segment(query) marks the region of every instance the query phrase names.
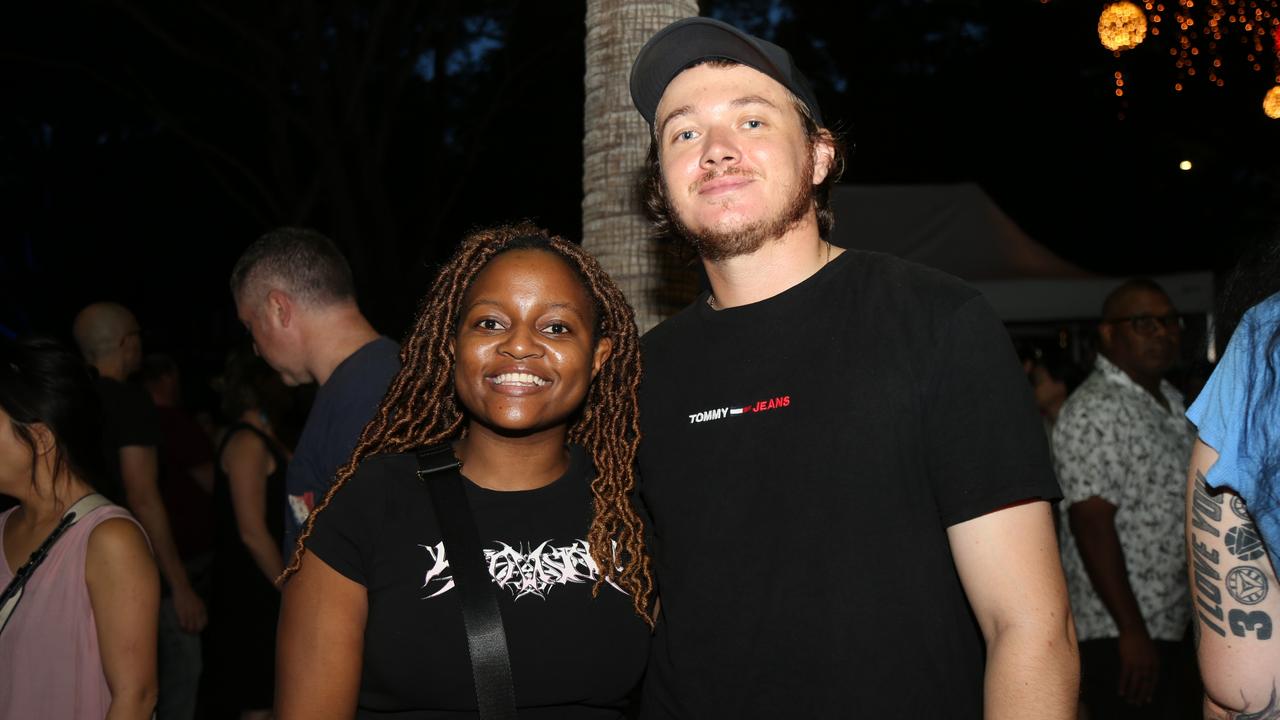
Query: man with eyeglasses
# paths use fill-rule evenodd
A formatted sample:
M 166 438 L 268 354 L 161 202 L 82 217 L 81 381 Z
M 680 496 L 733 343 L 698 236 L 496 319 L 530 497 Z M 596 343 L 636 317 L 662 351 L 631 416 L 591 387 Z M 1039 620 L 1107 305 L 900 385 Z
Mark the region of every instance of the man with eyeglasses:
M 207 622 L 206 606 L 195 590 L 174 539 L 173 524 L 160 493 L 158 448 L 162 438 L 157 411 L 146 391 L 126 380 L 140 369 L 143 357 L 140 325 L 131 311 L 115 302 L 96 302 L 80 310 L 73 323 L 72 333 L 84 359 L 98 372 L 96 386 L 104 411 L 103 447 L 108 473 L 96 489 L 117 504 L 127 507 L 137 518 L 145 530 L 165 582 L 159 625 L 159 695 L 156 712 L 159 720 L 194 718 L 201 670 L 201 633 Z
M 1114 717 L 1161 718 L 1177 702 L 1177 669 L 1181 662 L 1178 642 L 1184 637 L 1190 614 L 1182 535 L 1183 485 L 1195 431 L 1185 419 L 1182 395 L 1163 377 L 1179 358 L 1182 322 L 1165 291 L 1152 280 L 1131 278 L 1107 296 L 1098 330 L 1100 350 L 1093 372 L 1064 405 L 1053 434 L 1053 447 L 1063 494 L 1061 548 L 1080 642 L 1083 697 L 1094 720 Z

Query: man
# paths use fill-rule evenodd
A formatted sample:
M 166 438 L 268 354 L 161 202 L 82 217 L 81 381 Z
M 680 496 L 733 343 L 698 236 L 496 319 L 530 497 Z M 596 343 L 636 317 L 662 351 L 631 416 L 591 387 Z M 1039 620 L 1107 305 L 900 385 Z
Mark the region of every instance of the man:
M 814 95 L 785 50 L 714 20 L 693 17 L 661 30 L 641 51 L 631 71 L 632 98 L 653 132 L 645 191 L 660 228 L 673 230 L 699 253 L 711 290 L 646 336 L 642 406 L 641 491 L 652 518 L 651 550 L 662 595 L 661 614 L 645 688 L 644 711 L 647 717 L 946 717 L 1074 718 L 1077 673 L 1074 637 L 1047 501 L 1058 493 L 1027 385 L 1006 332 L 977 292 L 951 278 L 883 255 L 841 250 L 825 241 L 833 220 L 826 195 L 841 165 L 839 142 L 824 126 Z
M 286 474 L 287 502 L 283 547 L 286 565 L 292 557 L 297 539 L 312 509 L 323 499 L 339 466 L 347 462 L 365 424 L 371 419 L 390 382 L 399 369 L 399 347 L 394 341 L 379 335 L 362 314 L 357 304 L 351 271 L 344 257 L 328 238 L 312 230 L 285 227 L 265 234 L 244 251 L 232 271 L 230 285 L 239 318 L 252 335 L 255 351 L 291 386 L 315 382 L 320 386 Z
M 73 321 L 73 336 L 85 360 L 98 371 L 97 390 L 104 410 L 104 448 L 108 477 L 102 479 L 98 490 L 113 501 L 128 508 L 145 529 L 165 583 L 158 630 L 159 697 L 156 711 L 159 720 L 194 718 L 201 667 L 200 632 L 208 621 L 205 605 L 194 589 L 178 550 L 169 517 L 159 487 L 159 458 L 157 448 L 162 437 L 155 408 L 144 390 L 125 381 L 140 368 L 143 359 L 139 324 L 131 312 L 117 303 L 99 302 L 83 308 Z
M 1063 560 L 1078 628 L 1084 700 L 1094 719 L 1161 717 L 1177 702 L 1182 661 L 1178 643 L 1184 636 L 1190 616 L 1182 531 L 1183 489 L 1194 436 L 1180 395 L 1163 377 L 1180 356 L 1181 320 L 1163 289 L 1151 280 L 1135 279 L 1123 283 L 1106 298 L 1098 331 L 1101 351 L 1092 374 L 1064 404 L 1052 438 L 1064 499 Z

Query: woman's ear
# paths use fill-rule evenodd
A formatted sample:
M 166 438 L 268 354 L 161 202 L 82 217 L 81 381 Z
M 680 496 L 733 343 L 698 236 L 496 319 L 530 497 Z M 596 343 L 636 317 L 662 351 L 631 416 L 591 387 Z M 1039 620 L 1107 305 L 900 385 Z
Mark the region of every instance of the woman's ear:
M 55 451 L 57 447 L 57 441 L 51 429 L 45 423 L 32 423 L 27 426 L 31 434 L 35 448 L 35 452 L 37 456 L 45 456 Z
M 58 438 L 54 437 L 54 430 L 49 429 L 49 425 L 42 423 L 27 423 L 27 432 L 31 434 L 32 449 L 37 457 L 45 457 L 50 455 L 58 449 Z
M 612 351 L 612 339 L 607 337 L 603 337 L 597 341 L 593 354 L 592 371 L 592 379 L 594 379 L 604 364 L 611 355 Z

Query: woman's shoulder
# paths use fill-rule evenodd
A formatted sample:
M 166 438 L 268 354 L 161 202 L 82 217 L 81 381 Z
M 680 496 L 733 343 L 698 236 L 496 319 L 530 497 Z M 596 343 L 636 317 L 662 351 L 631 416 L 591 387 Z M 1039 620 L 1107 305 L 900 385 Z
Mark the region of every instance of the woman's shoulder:
M 311 534 L 306 542 L 308 550 L 314 552 L 328 564 L 361 583 L 366 571 L 355 569 L 373 549 L 383 545 L 383 539 L 398 534 L 408 520 L 420 517 L 426 494 L 417 478 L 415 456 L 409 453 L 377 455 L 361 460 L 354 474 L 333 490 L 324 503 L 318 506 L 313 516 Z
M 148 538 L 140 525 L 128 510 L 116 505 L 106 505 L 93 511 L 84 517 L 77 525 L 84 525 L 83 531 L 87 537 L 87 551 L 91 567 L 96 562 L 104 561 L 116 563 L 131 560 L 151 561 L 152 552 Z
M 416 456 L 412 453 L 388 453 L 375 455 L 361 460 L 352 476 L 348 478 L 334 494 L 331 503 L 352 504 L 366 506 L 375 503 L 386 503 L 393 506 L 405 499 L 407 493 L 413 492 L 418 484 Z
M 416 455 L 410 451 L 400 453 L 387 453 L 374 455 L 362 460 L 357 467 L 352 479 L 363 478 L 373 478 L 386 481 L 397 482 L 417 482 L 417 462 Z
M 260 453 L 267 453 L 269 449 L 265 436 L 254 427 L 246 423 L 238 423 L 228 428 L 223 436 L 219 455 L 221 456 L 229 453 L 236 454 L 251 452 Z

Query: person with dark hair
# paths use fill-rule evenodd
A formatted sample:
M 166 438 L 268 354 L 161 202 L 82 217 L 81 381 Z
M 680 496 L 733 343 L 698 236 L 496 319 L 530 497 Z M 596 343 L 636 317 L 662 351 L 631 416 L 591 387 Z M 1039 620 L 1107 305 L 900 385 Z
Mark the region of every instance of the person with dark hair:
M 1181 486 L 1193 438 L 1180 393 L 1164 377 L 1180 357 L 1182 320 L 1165 291 L 1150 279 L 1136 278 L 1121 283 L 1105 298 L 1098 330 L 1100 352 L 1090 377 L 1066 400 L 1053 433 L 1054 454 L 1063 491 L 1062 554 L 1080 641 L 1083 698 L 1092 718 L 1164 718 L 1180 701 L 1178 678 L 1186 661 L 1180 645 L 1191 614 L 1181 544 Z
M 275 432 L 288 417 L 292 398 L 276 373 L 259 358 L 247 353 L 232 353 L 218 382 L 223 416 L 231 420 L 218 450 L 214 486 L 215 542 L 206 678 L 212 690 L 208 695 L 217 708 L 219 717 L 238 715 L 241 720 L 269 719 L 273 702 L 276 624 L 280 603 L 275 581 L 284 569 L 282 552 L 284 485 L 289 451 Z
M 840 143 L 825 123 L 814 93 L 786 50 L 716 20 L 690 17 L 662 29 L 642 48 L 631 70 L 631 96 L 651 131 L 650 165 L 642 186 L 660 231 L 672 231 L 700 256 L 711 290 L 646 335 L 641 403 L 640 493 L 653 519 L 651 545 L 663 602 L 644 690 L 645 718 L 909 717 L 929 718 L 1074 717 L 1076 680 L 1075 642 L 1048 501 L 1058 496 L 1044 438 L 1007 332 L 980 294 L 951 277 L 880 254 L 834 248 L 827 239 L 834 219 L 826 197 L 842 166 Z
M 107 469 L 99 489 L 105 497 L 130 509 L 146 531 L 164 580 L 159 632 L 160 652 L 160 696 L 157 711 L 157 720 L 191 720 L 195 716 L 201 665 L 200 634 L 208 619 L 204 600 L 199 596 L 178 550 L 173 525 L 160 490 L 159 445 L 162 437 L 157 412 L 145 390 L 127 381 L 142 365 L 141 329 L 132 312 L 115 302 L 97 302 L 84 307 L 74 319 L 72 332 L 83 357 L 97 372 L 96 386 L 104 415 L 102 443 Z
M 1226 284 L 1218 315 L 1221 361 L 1186 416 L 1197 426 L 1198 438 L 1191 455 L 1187 479 L 1185 525 L 1187 560 L 1196 615 L 1197 650 L 1205 689 L 1205 718 L 1280 718 L 1280 639 L 1274 638 L 1280 622 L 1280 585 L 1276 571 L 1280 557 L 1280 235 L 1247 251 Z
M 60 720 L 151 719 L 157 696 L 156 640 L 160 593 L 158 574 L 144 532 L 128 511 L 96 495 L 93 485 L 106 476 L 100 445 L 101 411 L 91 375 L 79 357 L 49 340 L 15 341 L 0 338 L 0 493 L 16 498 L 20 504 L 0 515 L 0 589 L 0 706 L 0 718 L 56 718 Z M 16 596 L 15 575 L 28 578 Z
M 213 451 L 208 435 L 183 405 L 180 373 L 176 362 L 169 355 L 151 354 L 144 357 L 137 377 L 154 404 L 158 430 L 158 489 L 169 521 L 174 543 L 188 580 L 203 600 L 209 588 L 209 570 L 213 554 L 213 515 L 212 511 Z M 203 675 L 203 634 L 182 632 L 170 613 L 171 600 L 162 603 L 164 621 L 161 627 L 159 657 L 163 694 L 161 720 L 173 717 L 190 717 L 199 693 L 199 680 Z M 175 694 L 186 699 L 183 711 L 174 711 Z M 176 692 L 172 682 L 176 673 L 182 680 Z
M 230 287 L 240 320 L 252 336 L 255 351 L 291 386 L 315 382 L 320 386 L 287 472 L 285 523 L 282 551 L 286 556 L 292 553 L 300 530 L 319 498 L 327 492 L 339 467 L 346 463 L 364 425 L 369 421 L 399 365 L 397 343 L 378 334 L 358 308 L 350 266 L 331 240 L 314 230 L 286 227 L 265 234 L 245 250 L 231 272 Z
M 1085 373 L 1061 350 L 1038 351 L 1026 362 L 1029 366 L 1028 375 L 1032 385 L 1036 405 L 1048 429 L 1052 429 L 1068 396 L 1083 382 Z
M 280 720 L 391 716 L 474 717 L 480 702 L 473 680 L 459 589 L 454 581 L 472 561 L 485 576 L 479 592 L 496 594 L 515 700 L 522 718 L 622 718 L 627 697 L 645 669 L 654 589 L 640 518 L 631 503 L 638 432 L 636 387 L 641 369 L 634 315 L 617 286 L 584 250 L 527 223 L 478 231 L 468 236 L 442 269 L 404 343 L 403 366 L 333 486 L 309 520 L 286 576 L 279 632 L 277 711 Z M 430 474 L 420 479 L 416 451 L 443 443 L 461 463 L 462 488 L 485 557 L 455 556 L 428 484 L 445 481 Z

